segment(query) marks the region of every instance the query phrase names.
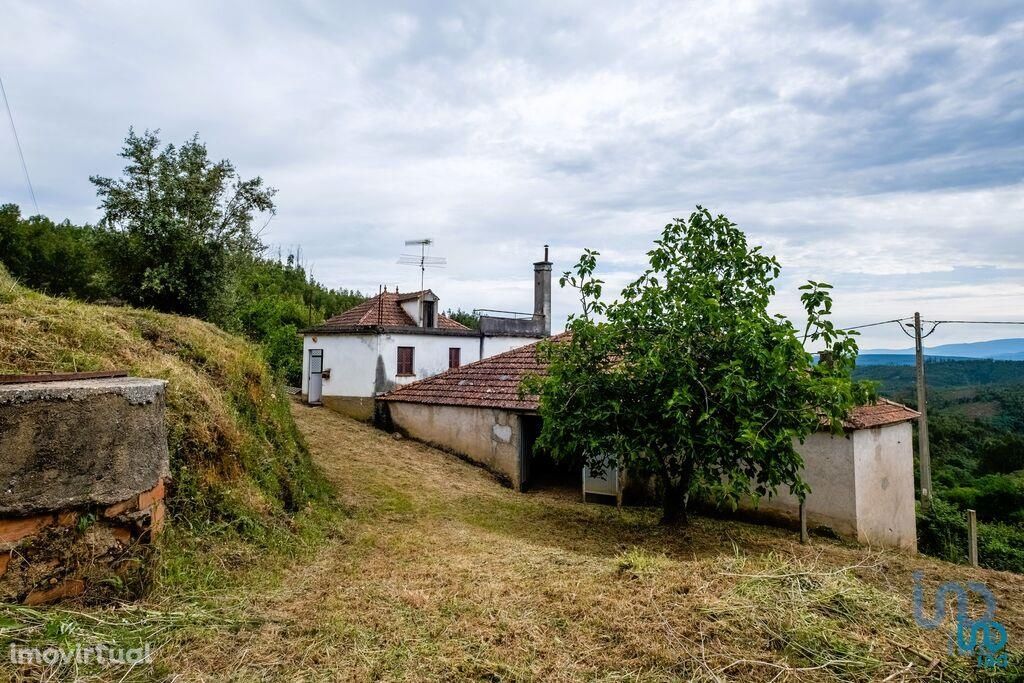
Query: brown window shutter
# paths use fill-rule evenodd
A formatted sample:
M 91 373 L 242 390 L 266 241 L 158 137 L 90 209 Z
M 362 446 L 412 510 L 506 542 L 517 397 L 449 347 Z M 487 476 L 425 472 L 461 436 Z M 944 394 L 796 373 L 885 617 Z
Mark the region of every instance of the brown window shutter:
M 414 374 L 414 347 L 398 347 L 397 368 L 397 374 L 408 376 Z

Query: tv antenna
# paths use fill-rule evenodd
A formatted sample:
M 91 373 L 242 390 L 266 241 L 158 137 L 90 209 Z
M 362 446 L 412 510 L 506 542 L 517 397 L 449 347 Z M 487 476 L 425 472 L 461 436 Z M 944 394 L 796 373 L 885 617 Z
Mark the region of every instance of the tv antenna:
M 421 252 L 419 255 L 411 254 L 402 254 L 397 263 L 403 265 L 410 265 L 419 266 L 421 271 L 421 292 L 424 288 L 425 272 L 426 268 L 442 268 L 446 267 L 446 258 L 429 256 L 427 254 L 428 247 L 432 245 L 433 240 L 428 238 L 416 240 L 405 240 L 405 246 L 419 246 Z

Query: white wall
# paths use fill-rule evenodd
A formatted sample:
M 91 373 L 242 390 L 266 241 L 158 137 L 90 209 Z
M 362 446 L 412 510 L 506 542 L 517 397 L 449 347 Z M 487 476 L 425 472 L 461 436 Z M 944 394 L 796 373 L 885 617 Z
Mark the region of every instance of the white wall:
M 370 333 L 364 334 L 329 335 L 305 335 L 303 347 L 303 377 L 302 394 L 308 395 L 309 349 L 323 349 L 323 368 L 332 370 L 330 378 L 323 380 L 323 394 L 335 396 L 372 396 L 378 356 L 381 352 L 379 335 Z M 317 337 L 317 342 L 313 341 L 313 336 Z
M 838 533 L 867 544 L 916 550 L 915 495 L 911 423 L 906 422 L 871 429 L 857 430 L 846 436 L 836 436 L 823 432 L 812 435 L 797 448 L 806 463 L 802 475 L 811 488 L 806 501 L 809 525 L 826 525 Z M 758 508 L 793 518 L 798 517 L 799 501 L 784 488 L 774 498 L 761 500 Z
M 378 392 L 391 390 L 397 386 L 428 377 L 448 369 L 448 353 L 450 348 L 459 348 L 461 352 L 461 364 L 479 360 L 479 337 L 421 334 L 381 334 L 305 335 L 303 347 L 303 395 L 308 394 L 308 362 L 310 349 L 322 349 L 324 353 L 324 370 L 330 370 L 330 379 L 323 379 L 323 396 L 373 397 Z M 410 377 L 397 377 L 397 350 L 400 345 L 414 347 L 414 375 Z
M 876 543 L 916 550 L 915 490 L 911 423 L 905 422 L 878 428 L 859 430 L 853 433 L 855 460 L 858 530 L 858 539 L 866 543 Z
M 302 393 L 308 395 L 309 350 L 322 348 L 324 357 L 323 368 L 331 371 L 330 378 L 323 380 L 323 396 L 370 397 L 393 388 L 435 375 L 448 369 L 449 348 L 461 348 L 461 366 L 480 360 L 481 342 L 479 336 L 467 336 L 428 334 L 379 334 L 362 333 L 304 335 Z M 485 337 L 483 358 L 536 341 L 525 337 Z M 414 347 L 414 375 L 410 377 L 397 377 L 397 350 L 400 345 Z M 378 378 L 378 367 L 382 367 L 382 378 Z
M 450 348 L 461 348 L 461 365 L 479 360 L 479 337 L 432 335 L 399 334 L 397 335 L 382 335 L 382 353 L 388 378 L 398 385 L 403 385 L 432 376 L 449 369 L 448 353 Z M 398 346 L 410 346 L 414 348 L 414 377 L 397 377 L 397 350 Z
M 818 432 L 809 436 L 803 444 L 795 443 L 805 465 L 801 475 L 811 490 L 806 499 L 808 520 L 810 524 L 828 526 L 838 533 L 853 536 L 857 536 L 855 478 L 854 473 L 854 441 L 846 436 L 835 436 L 826 432 Z M 799 501 L 797 497 L 789 493 L 788 487 L 782 486 L 775 497 L 760 499 L 758 508 L 785 513 L 789 516 L 798 515 Z
M 539 341 L 535 338 L 516 336 L 485 336 L 484 342 L 482 358 L 486 358 L 532 343 Z

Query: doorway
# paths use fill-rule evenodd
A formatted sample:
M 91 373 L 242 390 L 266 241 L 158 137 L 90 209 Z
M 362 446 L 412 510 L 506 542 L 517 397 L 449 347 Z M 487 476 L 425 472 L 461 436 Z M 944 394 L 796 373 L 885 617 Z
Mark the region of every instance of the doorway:
M 323 349 L 309 349 L 309 366 L 308 387 L 307 402 L 311 405 L 321 405 L 322 399 Z
M 581 465 L 573 461 L 556 461 L 548 451 L 536 444 L 542 428 L 542 419 L 536 415 L 519 415 L 520 434 L 520 491 L 543 490 L 547 492 L 561 492 L 576 498 L 580 497 L 581 481 Z

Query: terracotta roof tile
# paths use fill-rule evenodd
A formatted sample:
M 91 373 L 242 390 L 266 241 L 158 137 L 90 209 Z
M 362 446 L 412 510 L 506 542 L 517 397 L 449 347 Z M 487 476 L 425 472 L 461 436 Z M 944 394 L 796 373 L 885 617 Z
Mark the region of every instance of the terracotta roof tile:
M 429 290 L 408 293 L 384 292 L 363 302 L 340 314 L 330 318 L 318 327 L 318 331 L 326 332 L 332 329 L 342 329 L 361 326 L 372 327 L 406 327 L 415 326 L 415 322 L 401 306 L 401 302 L 416 298 L 431 291 Z M 442 329 L 461 330 L 471 329 L 442 314 L 437 313 L 437 327 Z
M 405 402 L 438 405 L 500 408 L 512 410 L 535 411 L 540 406 L 536 395 L 519 395 L 520 382 L 529 374 L 544 376 L 547 366 L 537 355 L 537 342 L 405 385 L 380 397 L 384 401 Z M 878 427 L 916 419 L 920 414 L 901 404 L 882 398 L 876 404 L 855 407 L 843 425 L 850 430 Z M 557 339 L 568 336 L 564 333 L 550 338 Z
M 455 406 L 489 407 L 516 410 L 536 410 L 538 406 L 538 397 L 534 395 L 519 396 L 519 385 L 528 374 L 544 375 L 547 366 L 537 356 L 538 341 L 401 387 L 381 397 L 381 400 Z
M 855 407 L 848 418 L 844 422 L 844 426 L 848 429 L 865 429 L 883 426 L 911 420 L 918 418 L 920 414 L 904 405 L 880 397 L 876 404 Z

